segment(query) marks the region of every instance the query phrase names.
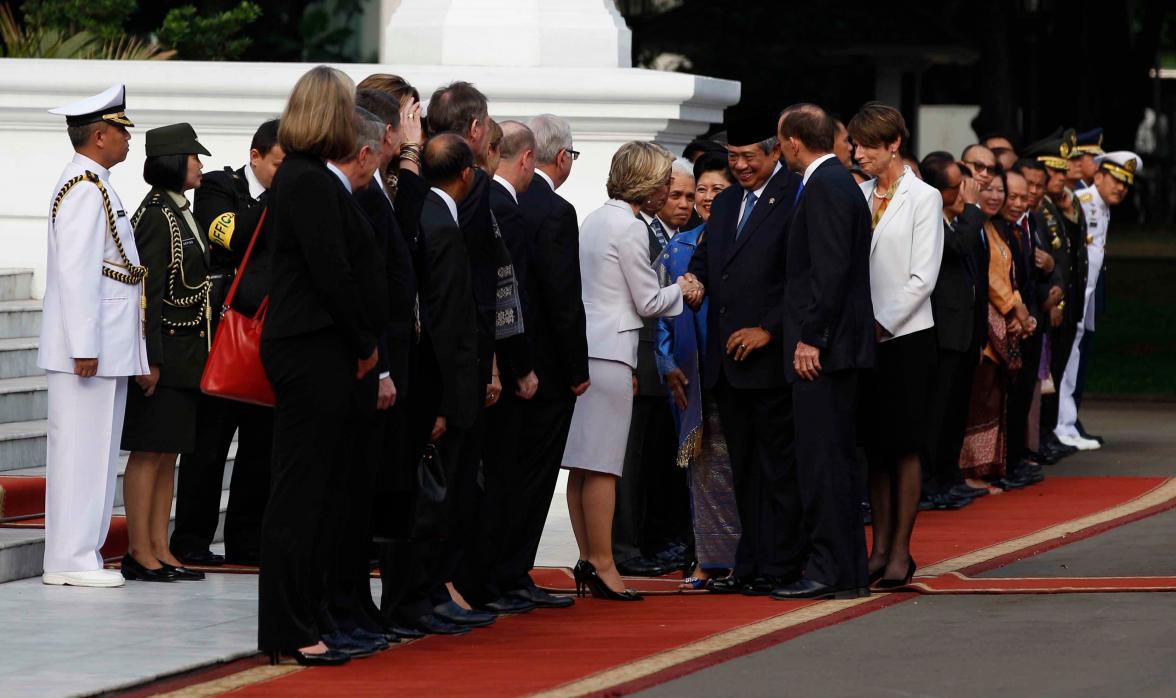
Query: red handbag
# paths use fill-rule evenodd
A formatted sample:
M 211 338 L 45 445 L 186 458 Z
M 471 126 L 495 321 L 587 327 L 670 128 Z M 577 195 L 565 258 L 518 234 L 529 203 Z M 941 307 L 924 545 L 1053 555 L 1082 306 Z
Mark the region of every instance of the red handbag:
M 262 365 L 260 354 L 260 343 L 265 314 L 268 304 L 268 295 L 263 300 L 252 318 L 234 310 L 232 305 L 238 285 L 245 271 L 258 236 L 268 212 L 267 208 L 262 214 L 226 298 L 223 311 L 202 377 L 200 387 L 203 392 L 210 395 L 270 407 L 276 404 L 275 394 Z

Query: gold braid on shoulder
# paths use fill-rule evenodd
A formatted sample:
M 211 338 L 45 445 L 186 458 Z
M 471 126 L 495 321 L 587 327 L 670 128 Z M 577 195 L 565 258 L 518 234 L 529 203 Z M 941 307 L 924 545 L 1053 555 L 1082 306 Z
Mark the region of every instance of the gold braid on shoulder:
M 55 198 L 51 210 L 51 219 L 54 224 L 60 207 L 65 197 L 75 186 L 83 181 L 88 181 L 96 185 L 101 195 L 107 219 L 107 227 L 121 258 L 121 263 L 105 259 L 101 271 L 102 275 L 115 281 L 130 285 L 139 284 L 147 275 L 148 271 L 145 266 L 131 264 L 117 231 L 115 218 L 108 194 L 100 178 L 94 173 L 88 171 L 67 181 Z M 127 269 L 126 273 L 107 268 L 107 264 Z

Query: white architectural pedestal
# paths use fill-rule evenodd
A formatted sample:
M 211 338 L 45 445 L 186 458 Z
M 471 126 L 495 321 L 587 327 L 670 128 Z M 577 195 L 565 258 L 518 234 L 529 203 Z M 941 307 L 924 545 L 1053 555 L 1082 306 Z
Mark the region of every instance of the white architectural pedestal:
M 560 194 L 573 203 L 582 217 L 604 202 L 609 158 L 627 140 L 656 140 L 676 151 L 723 117 L 723 109 L 739 100 L 739 82 L 630 68 L 630 34 L 610 0 L 384 0 L 383 64 L 338 65 L 357 81 L 374 72 L 397 73 L 413 83 L 426 101 L 435 88 L 456 80 L 469 80 L 488 96 L 493 118 L 525 120 L 546 111 L 570 120 L 576 149 L 582 152 Z M 280 115 L 291 86 L 312 65 L 165 61 L 96 61 L 0 59 L 0 260 L 0 267 L 36 268 L 36 288 L 43 288 L 46 219 L 52 187 L 72 153 L 61 119 L 45 111 L 123 81 L 127 87 L 127 114 L 136 122 L 129 160 L 113 169 L 113 183 L 126 207 L 135 208 L 149 189 L 142 179 L 142 132 L 151 127 L 189 121 L 213 156 L 204 158 L 206 171 L 245 163 L 249 141 L 258 123 Z

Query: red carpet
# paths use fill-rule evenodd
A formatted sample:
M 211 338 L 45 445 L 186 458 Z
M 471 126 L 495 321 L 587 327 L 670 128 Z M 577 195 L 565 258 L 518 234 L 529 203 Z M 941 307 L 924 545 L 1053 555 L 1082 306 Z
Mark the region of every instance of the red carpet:
M 1176 591 L 1176 577 L 1061 577 L 1039 578 L 973 578 L 956 572 L 935 577 L 917 580 L 904 589 L 925 594 L 1027 594 L 1084 593 Z
M 45 477 L 11 476 L 0 476 L 0 522 L 9 522 L 43 514 L 45 510 Z
M 547 691 L 552 695 L 622 695 L 785 640 L 791 637 L 912 598 L 914 594 L 879 595 L 857 602 L 783 602 L 737 596 L 671 594 L 651 597 L 636 604 L 582 599 L 570 610 L 545 610 L 500 619 L 496 625 L 458 638 L 430 637 L 339 668 L 300 669 L 296 667 L 257 668 L 199 686 L 201 690 L 231 691 L 234 696 L 412 695 L 479 696 L 515 696 Z M 985 497 L 964 510 L 921 514 L 913 554 L 931 578 L 915 580 L 946 589 L 946 572 L 927 568 L 958 565 L 963 572 L 1012 561 L 1143 517 L 1176 505 L 1176 485 L 1163 478 L 1054 478 L 1027 490 Z M 536 571 L 543 579 L 561 583 L 562 571 Z M 1013 581 L 983 579 L 970 582 L 1014 585 Z M 664 580 L 647 580 L 660 587 Z

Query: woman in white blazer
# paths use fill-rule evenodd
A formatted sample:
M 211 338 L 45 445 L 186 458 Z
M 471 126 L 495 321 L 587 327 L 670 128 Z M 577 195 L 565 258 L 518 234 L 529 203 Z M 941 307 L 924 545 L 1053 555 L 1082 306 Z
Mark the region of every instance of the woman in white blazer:
M 577 400 L 562 461 L 563 467 L 570 470 L 567 487 L 568 508 L 580 556 L 575 569 L 578 594 L 586 588 L 596 597 L 618 600 L 640 600 L 640 595 L 625 588 L 612 560 L 612 533 L 616 480 L 621 474 L 631 416 L 639 331 L 645 317 L 675 316 L 683 310 L 683 291 L 690 286 L 684 279 L 663 289 L 651 264 L 647 226 L 636 215 L 645 203 L 667 197 L 672 157 L 668 151 L 650 143 L 632 142 L 624 144 L 613 157 L 606 189 L 611 200 L 587 216 L 580 229 L 579 252 L 586 323 L 591 387 Z
M 870 265 L 871 292 L 878 343 L 875 369 L 863 386 L 861 434 L 867 450 L 873 520 L 873 546 L 869 563 L 871 580 L 883 589 L 908 584 L 916 567 L 909 548 L 918 508 L 921 486 L 920 456 L 926 439 L 925 418 L 937 352 L 930 296 L 936 283 L 943 252 L 942 197 L 938 191 L 918 178 L 904 163 L 899 151 L 910 136 L 900 111 L 878 102 L 869 102 L 851 120 L 847 128 L 855 145 L 855 156 L 864 172 L 875 178 L 860 184 L 873 214 Z

